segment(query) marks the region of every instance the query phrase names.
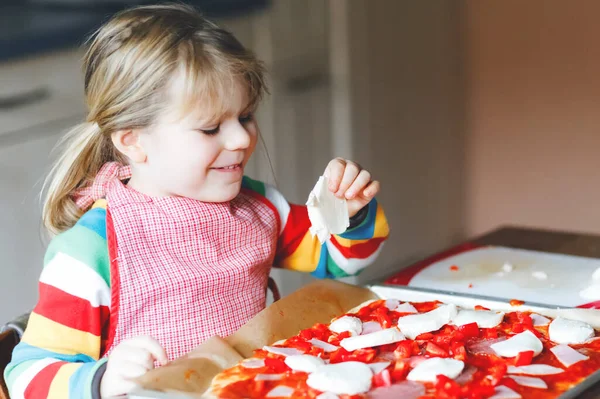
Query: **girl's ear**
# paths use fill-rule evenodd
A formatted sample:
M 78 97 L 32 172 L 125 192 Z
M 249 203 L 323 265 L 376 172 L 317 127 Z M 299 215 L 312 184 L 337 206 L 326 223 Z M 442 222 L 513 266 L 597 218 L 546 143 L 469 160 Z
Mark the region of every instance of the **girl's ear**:
M 117 150 L 127 157 L 131 162 L 138 163 L 143 163 L 147 160 L 147 155 L 141 144 L 140 138 L 141 132 L 135 128 L 131 130 L 120 130 L 113 133 L 111 137 L 113 143 Z

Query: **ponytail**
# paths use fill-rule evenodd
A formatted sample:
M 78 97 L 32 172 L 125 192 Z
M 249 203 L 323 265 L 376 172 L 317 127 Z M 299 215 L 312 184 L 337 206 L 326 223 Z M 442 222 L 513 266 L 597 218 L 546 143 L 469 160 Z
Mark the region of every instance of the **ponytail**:
M 77 206 L 72 196 L 74 191 L 91 183 L 104 163 L 119 159 L 109 137 L 103 134 L 97 123 L 87 122 L 72 128 L 61 140 L 57 146 L 64 148 L 56 161 L 44 183 L 43 193 L 46 192 L 42 215 L 44 225 L 53 236 L 73 226 L 85 211 Z

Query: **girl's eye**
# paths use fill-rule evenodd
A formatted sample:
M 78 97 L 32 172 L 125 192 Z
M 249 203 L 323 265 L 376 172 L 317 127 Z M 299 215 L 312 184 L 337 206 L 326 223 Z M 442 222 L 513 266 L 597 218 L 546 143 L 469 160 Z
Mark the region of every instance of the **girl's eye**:
M 199 130 L 205 134 L 210 135 L 214 135 L 218 133 L 219 131 L 220 126 L 218 126 L 213 129 L 206 130 L 202 129 Z
M 252 121 L 254 116 L 251 112 L 250 114 L 248 114 L 239 118 L 239 122 L 243 124 L 247 123 Z

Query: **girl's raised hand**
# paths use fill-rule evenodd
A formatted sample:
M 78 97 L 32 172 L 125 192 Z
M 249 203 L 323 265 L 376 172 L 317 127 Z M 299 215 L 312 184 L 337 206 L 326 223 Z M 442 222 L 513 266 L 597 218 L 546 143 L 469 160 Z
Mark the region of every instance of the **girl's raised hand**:
M 352 217 L 372 200 L 380 190 L 380 182 L 372 180 L 371 174 L 357 163 L 341 158 L 335 158 L 328 164 L 324 174 L 329 180 L 329 190 L 340 198 L 346 198 L 348 206 L 349 216 Z

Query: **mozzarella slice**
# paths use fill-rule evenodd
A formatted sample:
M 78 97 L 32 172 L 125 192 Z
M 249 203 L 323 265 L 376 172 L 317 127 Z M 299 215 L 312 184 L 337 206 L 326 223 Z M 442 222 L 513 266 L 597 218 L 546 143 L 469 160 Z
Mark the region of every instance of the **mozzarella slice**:
M 533 325 L 536 326 L 544 326 L 549 324 L 551 320 L 548 318 L 538 314 L 532 313 L 530 316 L 533 322 Z
M 255 380 L 260 381 L 277 381 L 282 379 L 283 378 L 283 374 L 258 374 L 255 376 Z
M 362 335 L 370 334 L 374 332 L 380 331 L 383 329 L 379 322 L 371 321 L 362 324 Z
M 283 386 L 278 386 L 271 390 L 266 396 L 267 397 L 277 397 L 286 398 L 291 397 L 295 390 L 291 387 L 285 386 L 281 385 Z
M 385 306 L 391 311 L 395 309 L 400 303 L 400 301 L 396 299 L 387 299 L 385 302 Z
M 401 313 L 418 313 L 417 309 L 411 304 L 407 302 L 406 302 L 399 305 L 394 309 L 392 309 L 396 312 Z
M 392 362 L 387 361 L 385 362 L 379 362 L 367 364 L 373 373 L 374 375 L 378 374 L 388 367 L 391 363 Z
M 518 366 L 508 366 L 507 373 L 510 374 L 515 374 L 538 375 L 552 375 L 561 373 L 565 370 L 555 367 L 543 364 L 530 364 L 532 365 Z
M 315 356 L 309 355 L 298 355 L 294 356 L 287 356 L 284 363 L 294 371 L 299 371 L 309 373 L 316 371 L 319 367 L 324 365 L 325 363 L 322 359 Z
M 314 346 L 322 349 L 326 352 L 331 352 L 335 351 L 340 348 L 339 347 L 323 341 L 313 338 L 308 341 Z
M 452 321 L 454 325 L 460 326 L 472 323 L 477 323 L 479 328 L 492 328 L 498 326 L 503 320 L 504 316 L 504 312 L 499 312 L 480 310 L 460 310 L 457 315 Z
M 351 316 L 344 316 L 340 318 L 333 321 L 329 326 L 330 331 L 334 332 L 339 334 L 346 331 L 350 332 L 352 336 L 360 335 L 362 331 L 363 327 L 362 321 L 358 318 Z
M 563 365 L 567 368 L 581 361 L 589 359 L 589 357 L 581 353 L 567 345 L 560 344 L 554 347 L 550 349 L 550 350 Z
M 550 340 L 559 344 L 579 344 L 583 343 L 594 336 L 594 329 L 588 324 L 584 322 L 562 318 L 563 317 L 558 317 L 551 322 L 548 331 Z
M 543 349 L 543 344 L 531 331 L 525 331 L 524 332 L 516 335 L 504 341 L 496 343 L 491 345 L 492 350 L 498 355 L 502 357 L 516 357 L 520 352 L 533 351 L 535 356 L 539 355 Z
M 495 394 L 488 399 L 520 399 L 521 397 L 522 396 L 513 390 L 505 386 L 501 385 L 495 387 Z
M 415 339 L 420 334 L 438 330 L 457 316 L 457 309 L 455 305 L 449 304 L 439 306 L 439 307 L 429 312 L 420 314 L 404 316 L 398 319 L 398 326 L 404 335 L 411 339 Z
M 272 346 L 264 346 L 263 349 L 264 350 L 274 354 L 285 356 L 289 356 L 300 355 L 304 353 L 298 349 L 292 348 L 278 347 Z
M 438 375 L 442 374 L 449 378 L 457 378 L 461 373 L 464 367 L 464 363 L 462 361 L 453 359 L 436 357 L 434 358 L 430 358 L 423 361 L 410 371 L 407 377 L 407 380 L 424 382 L 435 382 Z
M 310 194 L 306 203 L 308 216 L 311 223 L 309 230 L 313 236 L 317 236 L 321 244 L 328 240 L 331 234 L 340 234 L 344 232 L 349 225 L 349 218 L 347 202 L 345 198 L 340 199 L 333 194 L 328 188 L 328 178 L 321 175 Z
M 264 359 L 246 359 L 241 363 L 242 367 L 251 369 L 264 367 L 265 363 Z
M 510 378 L 514 380 L 518 385 L 529 387 L 541 389 L 547 389 L 548 387 L 544 380 L 540 378 L 536 377 L 516 376 L 511 376 Z
M 394 328 L 385 329 L 380 331 L 365 335 L 356 336 L 343 339 L 340 344 L 346 351 L 353 351 L 359 349 L 384 345 L 401 341 L 405 339 L 405 337 L 397 328 L 393 327 Z
M 316 397 L 316 399 L 340 399 L 339 396 L 331 392 L 324 392 Z
M 315 372 L 309 374 L 307 381 L 307 385 L 314 389 L 324 392 L 329 392 L 340 395 L 355 395 L 369 391 L 371 387 L 372 373 L 371 369 L 366 364 L 359 362 L 351 361 L 326 365 L 321 367 Z

